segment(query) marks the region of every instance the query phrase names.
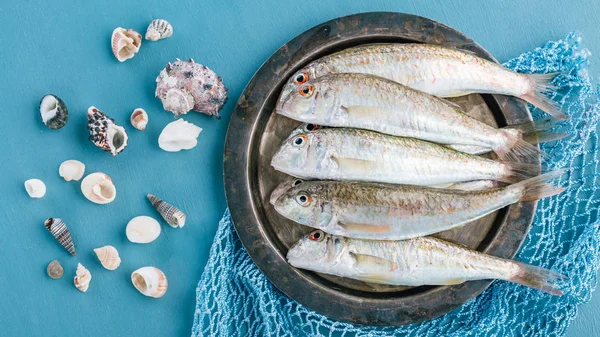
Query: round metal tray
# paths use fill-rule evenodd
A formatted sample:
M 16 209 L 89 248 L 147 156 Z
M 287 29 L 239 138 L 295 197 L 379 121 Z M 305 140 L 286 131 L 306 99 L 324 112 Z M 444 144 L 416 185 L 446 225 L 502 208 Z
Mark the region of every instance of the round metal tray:
M 401 43 L 412 42 L 440 44 L 471 51 L 479 56 L 495 61 L 489 53 L 461 33 L 440 23 L 421 17 L 398 13 L 375 12 L 353 15 L 332 20 L 306 31 L 279 49 L 260 68 L 244 90 L 232 115 L 227 134 L 224 157 L 224 176 L 227 201 L 236 230 L 248 254 L 276 287 L 288 296 L 306 306 L 333 319 L 368 325 L 404 325 L 431 319 L 451 311 L 482 292 L 492 282 L 487 280 L 468 282 L 453 286 L 432 286 L 412 287 L 384 286 L 320 274 L 291 267 L 286 261 L 285 256 L 289 247 L 305 234 L 313 230 L 279 216 L 269 202 L 270 192 L 288 176 L 274 170 L 270 165 L 271 158 L 282 142 L 299 123 L 273 113 L 276 100 L 284 83 L 294 72 L 313 60 L 342 49 L 362 44 L 388 42 Z M 536 201 L 512 205 L 465 226 L 441 233 L 437 236 L 495 256 L 510 258 L 516 253 L 527 233 L 536 207 Z M 473 94 L 452 100 L 460 105 L 472 116 L 490 124 L 501 126 L 532 121 L 525 104 L 515 99 L 506 96 Z

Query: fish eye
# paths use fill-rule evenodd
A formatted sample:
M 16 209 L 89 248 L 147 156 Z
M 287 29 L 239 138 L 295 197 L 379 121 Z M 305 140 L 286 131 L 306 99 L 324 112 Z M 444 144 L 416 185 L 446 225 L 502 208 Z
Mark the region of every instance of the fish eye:
M 298 179 L 294 181 L 292 185 L 295 187 L 296 186 L 297 186 L 303 182 L 302 180 Z
M 308 80 L 308 75 L 306 72 L 302 72 L 298 74 L 297 74 L 293 81 L 295 85 L 300 85 L 304 83 Z
M 319 242 L 322 241 L 325 236 L 323 231 L 319 230 L 314 230 L 316 231 L 311 232 L 309 236 L 310 240 Z
M 299 91 L 300 95 L 306 97 L 310 97 L 312 94 L 314 89 L 312 85 L 309 85 L 301 87 Z
M 312 131 L 318 129 L 318 126 L 314 124 L 307 124 L 305 127 L 306 130 L 308 131 Z
M 304 144 L 307 140 L 307 136 L 305 135 L 299 135 L 292 139 L 292 145 L 296 147 L 300 147 L 304 145 Z
M 305 207 L 309 205 L 311 202 L 311 197 L 304 192 L 299 192 L 296 196 L 296 200 L 298 204 Z

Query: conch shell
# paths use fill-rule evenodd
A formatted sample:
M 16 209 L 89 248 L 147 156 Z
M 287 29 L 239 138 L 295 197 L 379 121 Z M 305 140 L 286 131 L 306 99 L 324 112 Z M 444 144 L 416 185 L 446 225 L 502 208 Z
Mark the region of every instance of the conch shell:
M 145 36 L 146 40 L 155 41 L 171 37 L 173 33 L 173 28 L 170 23 L 163 19 L 156 19 L 151 22 L 147 29 Z
M 121 262 L 117 249 L 112 246 L 108 245 L 98 248 L 94 249 L 94 253 L 95 252 L 103 267 L 109 270 L 114 270 L 118 268 Z
M 114 120 L 93 106 L 88 108 L 88 128 L 90 133 L 89 140 L 93 142 L 95 146 L 109 152 L 114 156 L 122 152 L 128 144 L 128 135 L 124 128 L 114 123 Z
M 28 194 L 31 198 L 42 198 L 46 193 L 46 186 L 43 181 L 42 181 L 38 179 L 30 179 L 26 181 L 25 181 L 24 185 L 26 190 Z
M 70 232 L 65 223 L 61 219 L 57 218 L 48 218 L 44 223 L 45 226 L 55 238 L 72 256 L 76 256 L 76 253 L 73 241 Z
M 203 129 L 182 119 L 179 119 L 168 124 L 163 130 L 159 136 L 158 141 L 160 148 L 168 152 L 177 152 L 183 150 L 188 150 L 194 148 L 197 144 L 197 139 L 202 130 Z
M 67 182 L 72 180 L 79 181 L 83 177 L 85 170 L 85 166 L 82 162 L 75 160 L 67 160 L 62 163 L 59 168 L 59 175 L 64 178 Z
M 86 292 L 88 290 L 92 277 L 91 273 L 80 263 L 79 263 L 76 271 L 76 275 L 74 278 L 74 284 L 76 288 L 82 292 Z
M 168 281 L 164 273 L 158 268 L 147 266 L 149 267 L 143 267 L 133 272 L 131 276 L 132 283 L 137 290 L 144 295 L 149 297 L 158 298 L 162 297 L 166 293 L 168 286 Z
M 140 108 L 136 108 L 133 112 L 130 117 L 130 121 L 133 126 L 137 129 L 142 131 L 146 128 L 148 121 L 148 116 L 145 110 Z
M 183 227 L 185 224 L 186 219 L 186 215 L 181 211 L 179 209 L 168 203 L 151 194 L 148 194 L 147 197 L 153 206 L 170 226 L 174 228 Z
M 123 62 L 134 57 L 137 53 L 141 47 L 142 37 L 139 33 L 132 29 L 125 29 L 121 27 L 117 27 L 113 32 L 111 38 L 111 45 L 114 56 L 121 62 Z
M 103 173 L 99 172 L 95 172 L 90 174 L 84 178 L 81 184 L 81 190 L 84 196 L 89 200 L 95 203 L 100 204 L 106 204 L 111 202 L 115 199 L 116 195 L 116 189 L 110 177 Z

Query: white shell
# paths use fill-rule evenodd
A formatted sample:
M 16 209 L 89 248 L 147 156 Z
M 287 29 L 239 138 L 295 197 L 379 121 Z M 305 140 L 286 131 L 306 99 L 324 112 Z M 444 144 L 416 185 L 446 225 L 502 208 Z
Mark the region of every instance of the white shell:
M 140 108 L 136 108 L 133 112 L 130 117 L 130 121 L 133 126 L 137 129 L 142 131 L 146 128 L 148 121 L 148 116 L 145 110 Z
M 100 204 L 106 204 L 111 202 L 115 199 L 116 195 L 116 189 L 110 177 L 103 173 L 99 172 L 94 172 L 85 177 L 81 183 L 81 190 L 84 196 L 89 200 L 95 203 Z
M 129 59 L 133 58 L 138 51 L 141 46 L 141 35 L 135 31 L 131 29 L 125 29 L 121 27 L 117 27 L 113 32 L 111 38 L 111 47 L 114 55 L 121 63 Z
M 155 41 L 171 37 L 173 33 L 173 28 L 170 23 L 163 19 L 156 19 L 151 22 L 147 29 L 145 36 L 146 40 Z
M 66 182 L 73 180 L 78 181 L 82 178 L 85 171 L 85 166 L 82 162 L 75 160 L 67 160 L 62 163 L 59 168 L 59 174 Z
M 94 249 L 94 253 L 95 252 L 103 267 L 109 270 L 114 270 L 118 268 L 121 262 L 121 260 L 117 250 L 115 247 L 108 245 L 98 248 Z
M 42 181 L 38 179 L 30 179 L 26 181 L 25 181 L 24 185 L 27 192 L 31 198 L 41 198 L 45 195 L 46 191 L 46 187 L 43 181 Z
M 138 216 L 129 221 L 126 228 L 126 235 L 129 241 L 136 243 L 143 243 L 141 244 L 149 243 L 155 240 L 160 235 L 161 231 L 161 227 L 158 221 L 151 217 L 147 216 Z
M 134 287 L 144 295 L 149 297 L 158 298 L 162 297 L 166 293 L 168 286 L 168 281 L 164 273 L 158 268 L 147 266 L 149 267 L 143 267 L 133 272 L 131 277 Z
M 92 278 L 92 276 L 90 272 L 80 263 L 79 263 L 77 268 L 76 275 L 74 279 L 74 286 L 82 292 L 86 292 L 88 290 L 90 282 Z
M 179 119 L 168 124 L 162 131 L 158 139 L 159 147 L 165 151 L 170 152 L 177 152 L 181 150 L 188 150 L 194 148 L 197 144 L 197 138 L 203 129 L 182 119 Z

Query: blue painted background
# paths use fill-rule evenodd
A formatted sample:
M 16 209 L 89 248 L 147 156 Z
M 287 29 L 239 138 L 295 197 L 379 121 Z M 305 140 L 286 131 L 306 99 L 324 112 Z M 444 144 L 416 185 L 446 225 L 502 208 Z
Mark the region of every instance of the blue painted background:
M 174 0 L 161 2 L 135 1 L 20 1 L 0 0 L 0 20 L 4 29 L 0 36 L 0 155 L 0 230 L 0 335 L 8 336 L 187 336 L 192 324 L 195 288 L 204 266 L 217 223 L 225 208 L 222 173 L 222 151 L 228 120 L 239 95 L 254 72 L 278 47 L 308 28 L 335 17 L 362 11 L 398 11 L 423 15 L 450 25 L 470 36 L 503 61 L 576 29 L 583 31 L 586 46 L 595 52 L 600 38 L 596 24 L 600 2 L 529 1 L 525 2 L 499 1 L 482 4 L 478 1 L 349 1 L 343 5 L 336 1 L 309 0 L 297 1 L 204 1 Z M 186 59 L 191 57 L 216 71 L 230 89 L 230 99 L 222 112 L 223 119 L 219 121 L 193 112 L 183 118 L 204 128 L 195 150 L 168 154 L 157 147 L 157 139 L 161 129 L 174 118 L 163 110 L 159 100 L 154 98 L 155 78 L 166 63 L 177 58 Z M 145 198 L 149 191 L 179 206 L 189 215 L 187 225 L 182 230 L 163 226 L 163 234 L 154 242 L 145 246 L 129 243 L 125 236 L 125 226 L 132 217 L 142 215 L 157 216 Z M 90 203 L 82 196 L 77 182 L 66 183 L 58 175 L 58 165 L 66 159 L 79 159 L 87 165 L 87 173 L 100 171 L 112 176 L 117 188 L 116 202 L 103 206 Z M 110 34 L 117 25 L 143 32 L 153 18 L 166 18 L 173 24 L 175 32 L 172 38 L 156 42 L 143 41 L 140 53 L 133 59 L 121 64 L 112 56 L 109 45 Z M 125 152 L 114 158 L 96 148 L 87 140 L 86 109 L 93 104 L 129 130 L 130 143 Z M 143 265 L 153 265 L 162 269 L 169 278 L 169 290 L 163 298 L 156 300 L 142 296 L 131 286 L 130 273 Z M 70 119 L 66 127 L 58 131 L 49 130 L 41 123 L 38 112 L 38 100 L 46 93 L 54 93 L 65 101 L 70 111 Z M 600 299 L 583 306 L 570 331 L 570 336 L 594 336 L 599 334 Z M 71 228 L 78 254 L 73 258 L 58 245 L 42 225 L 47 217 L 62 217 Z M 117 271 L 106 271 L 98 262 L 92 249 L 109 243 L 119 249 L 123 262 Z M 93 273 L 90 289 L 84 294 L 74 288 L 72 281 L 78 261 Z M 48 193 L 42 200 L 28 198 L 22 184 L 28 178 L 40 178 L 47 183 Z M 137 106 L 146 109 L 151 117 L 145 132 L 134 130 L 128 122 L 129 115 Z M 51 280 L 45 274 L 45 266 L 57 258 L 66 269 L 62 280 Z M 593 73 L 600 67 L 600 59 L 592 55 Z

